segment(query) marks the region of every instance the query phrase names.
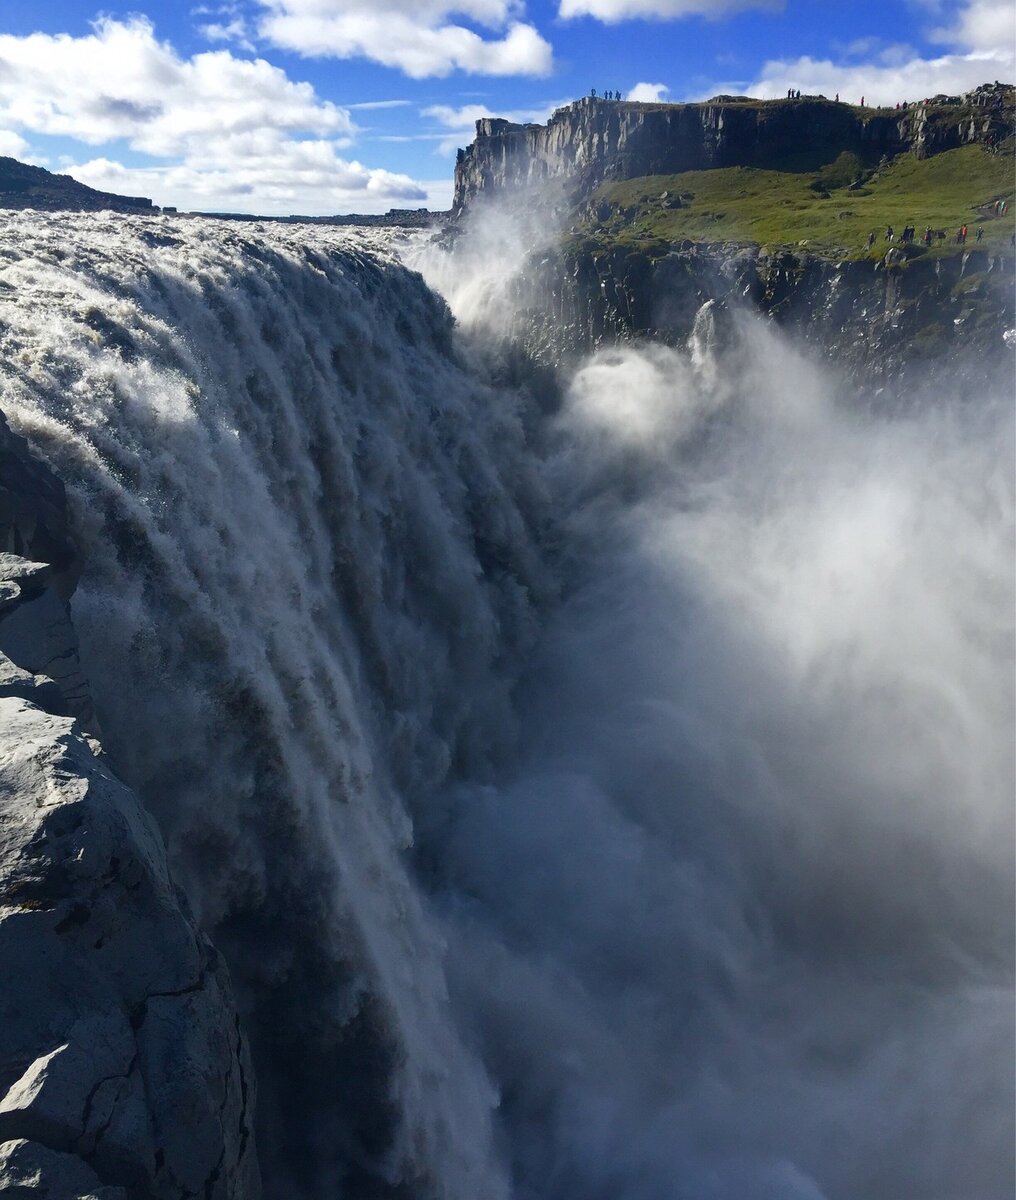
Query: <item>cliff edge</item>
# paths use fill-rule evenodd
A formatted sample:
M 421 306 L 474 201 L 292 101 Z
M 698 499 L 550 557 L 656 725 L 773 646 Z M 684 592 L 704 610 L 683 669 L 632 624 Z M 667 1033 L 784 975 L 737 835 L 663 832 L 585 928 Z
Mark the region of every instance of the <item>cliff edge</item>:
M 43 168 L 24 163 L 9 157 L 0 157 L 0 208 L 48 211 L 108 211 L 149 214 L 158 212 L 151 199 L 144 197 L 133 197 L 100 191 L 89 187 L 66 175 L 56 174 Z
M 773 167 L 793 164 L 798 170 L 821 166 L 846 150 L 872 162 L 907 151 L 925 156 L 973 142 L 1004 137 L 1011 132 L 1012 87 L 988 84 L 965 97 L 935 97 L 897 110 L 862 108 L 817 97 L 765 101 L 742 97 L 721 97 L 693 104 L 651 104 L 586 97 L 554 112 L 547 124 L 520 125 L 493 118 L 477 120 L 475 141 L 457 155 L 453 211 L 460 212 L 479 196 L 526 187 L 533 188 L 555 180 L 567 181 L 572 200 L 580 200 L 602 182 L 735 166 Z
M 134 794 L 104 766 L 88 725 L 95 726 L 65 604 L 76 579 L 76 556 L 68 534 L 62 486 L 0 418 L 0 847 L 0 1152 L 0 1193 L 13 1196 L 118 1200 L 255 1200 L 261 1192 L 252 1135 L 254 1088 L 250 1062 L 224 963 L 196 927 L 170 877 L 162 837 Z M 61 668 L 54 679 L 39 671 L 46 660 Z

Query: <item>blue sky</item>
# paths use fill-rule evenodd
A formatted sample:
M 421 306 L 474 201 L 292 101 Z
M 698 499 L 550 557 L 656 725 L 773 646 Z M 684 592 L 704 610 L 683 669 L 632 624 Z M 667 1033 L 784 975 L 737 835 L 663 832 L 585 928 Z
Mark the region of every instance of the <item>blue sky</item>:
M 186 209 L 310 214 L 384 211 L 391 207 L 448 207 L 456 147 L 469 142 L 477 115 L 544 121 L 553 109 L 597 87 L 637 98 L 700 99 L 721 92 L 782 96 L 789 87 L 875 103 L 967 89 L 988 79 L 1014 80 L 1015 15 L 1012 0 L 482 0 L 202 0 L 194 4 L 149 0 L 100 8 L 78 0 L 7 0 L 0 16 L 0 152 L 36 162 L 108 190 L 144 195 Z

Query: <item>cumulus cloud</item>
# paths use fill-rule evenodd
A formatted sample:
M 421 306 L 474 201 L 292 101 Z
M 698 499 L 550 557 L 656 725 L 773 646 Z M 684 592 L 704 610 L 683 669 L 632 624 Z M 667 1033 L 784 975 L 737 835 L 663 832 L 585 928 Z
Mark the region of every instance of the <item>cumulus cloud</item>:
M 290 80 L 284 71 L 261 59 L 243 60 L 224 49 L 182 58 L 169 43 L 157 39 L 150 21 L 138 16 L 122 22 L 106 18 L 97 21 L 91 34 L 81 37 L 62 35 L 0 36 L 0 123 L 15 154 L 26 147 L 21 131 L 70 137 L 94 146 L 123 139 L 133 151 L 176 162 L 131 168 L 101 156 L 69 167 L 70 174 L 93 187 L 142 195 L 183 208 L 248 209 L 268 214 L 297 211 L 314 214 L 342 211 L 367 199 L 375 207 L 425 200 L 428 194 L 408 177 L 345 160 L 337 153 L 351 142 L 357 129 L 348 111 L 320 98 L 309 84 Z
M 28 143 L 21 135 L 10 130 L 0 129 L 0 156 L 24 159 L 29 149 Z
M 151 196 L 187 211 L 250 211 L 265 215 L 319 215 L 345 211 L 382 212 L 391 207 L 432 205 L 428 189 L 406 176 L 367 167 L 358 162 L 342 160 L 328 141 L 295 142 L 269 135 L 253 139 L 257 144 L 236 145 L 234 139 L 212 140 L 205 155 L 176 164 L 133 168 L 103 157 L 68 167 L 67 172 L 88 186 L 120 193 Z
M 124 22 L 100 18 L 91 34 L 81 37 L 35 33 L 26 37 L 0 35 L 0 123 L 42 133 L 68 136 L 93 144 L 126 138 L 134 149 L 156 155 L 177 155 L 208 136 L 270 128 L 339 136 L 350 136 L 355 128 L 347 111 L 317 97 L 310 84 L 290 81 L 285 72 L 263 60 L 241 60 L 224 50 L 207 52 L 183 60 L 170 45 L 157 39 L 151 22 L 136 16 Z
M 256 50 L 252 40 L 253 35 L 242 5 L 234 0 L 211 7 L 202 5 L 191 10 L 191 16 L 210 18 L 214 18 L 198 25 L 198 32 L 209 41 L 234 43 L 244 50 L 252 53 Z
M 639 102 L 655 103 L 665 101 L 669 93 L 669 87 L 661 83 L 640 82 L 634 85 L 627 94 L 626 99 L 630 101 Z
M 385 0 L 373 4 L 360 0 L 260 0 L 267 12 L 259 24 L 260 35 L 278 46 L 308 56 L 347 58 L 362 57 L 397 69 L 414 78 L 445 76 L 455 70 L 495 76 L 543 76 L 553 69 L 552 47 L 533 26 L 520 20 L 523 6 L 515 0 Z M 464 18 L 500 35 L 488 39 L 454 19 Z
M 558 100 L 534 108 L 509 111 L 500 110 L 496 113 L 483 104 L 472 104 L 456 107 L 445 105 L 433 105 L 422 110 L 423 115 L 434 119 L 451 132 L 439 138 L 438 153 L 446 154 L 474 139 L 476 122 L 483 118 L 497 117 L 519 124 L 546 122 L 554 110 L 568 101 Z
M 766 62 L 757 81 L 748 88 L 751 94 L 766 96 L 783 96 L 790 87 L 800 88 L 804 93 L 832 95 L 839 93 L 843 99 L 856 102 L 863 96 L 868 104 L 891 105 L 902 99 L 917 99 L 941 93 L 957 95 L 994 79 L 1011 80 L 1016 74 L 1016 11 L 1009 0 L 973 0 L 959 7 L 952 21 L 930 31 L 930 39 L 950 49 L 935 57 L 923 57 L 908 46 L 893 45 L 881 48 L 868 61 L 858 61 L 848 54 L 838 61 L 805 56 L 797 59 Z
M 562 19 L 591 16 L 605 23 L 614 23 L 635 18 L 666 20 L 695 16 L 718 18 L 746 9 L 779 10 L 783 8 L 783 0 L 561 0 L 558 13 Z
M 232 42 L 238 45 L 241 49 L 253 52 L 256 48 L 250 39 L 248 26 L 245 20 L 239 17 L 235 17 L 227 21 L 207 23 L 199 26 L 199 30 L 208 40 L 218 42 Z
M 958 13 L 951 24 L 933 31 L 932 39 L 951 45 L 963 46 L 973 52 L 992 53 L 1008 50 L 1011 54 L 1016 36 L 1016 11 L 1009 0 L 970 0 Z

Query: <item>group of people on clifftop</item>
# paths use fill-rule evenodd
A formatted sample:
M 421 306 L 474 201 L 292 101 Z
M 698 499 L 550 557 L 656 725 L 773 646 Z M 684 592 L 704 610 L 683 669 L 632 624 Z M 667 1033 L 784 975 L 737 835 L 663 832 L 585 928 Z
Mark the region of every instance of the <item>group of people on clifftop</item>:
M 620 91 L 605 91 L 599 98 L 608 101 L 620 101 L 622 96 Z M 598 96 L 596 88 L 590 88 L 590 98 L 597 100 Z
M 897 237 L 894 228 L 891 224 L 886 227 L 885 240 L 890 243 L 897 242 L 901 245 L 913 244 L 916 233 L 914 225 L 907 225 Z M 926 247 L 930 247 L 935 240 L 944 241 L 947 235 L 944 230 L 934 230 L 929 224 L 923 234 L 921 240 Z M 955 235 L 956 244 L 965 246 L 968 236 L 968 225 L 962 224 Z M 877 235 L 873 229 L 869 234 L 866 243 L 866 247 L 869 251 L 875 246 Z M 996 215 L 1003 215 L 1007 206 L 1005 201 L 996 201 Z M 975 231 L 975 242 L 980 244 L 984 236 L 983 226 L 978 226 Z M 1011 245 L 1016 246 L 1016 235 L 1012 236 Z

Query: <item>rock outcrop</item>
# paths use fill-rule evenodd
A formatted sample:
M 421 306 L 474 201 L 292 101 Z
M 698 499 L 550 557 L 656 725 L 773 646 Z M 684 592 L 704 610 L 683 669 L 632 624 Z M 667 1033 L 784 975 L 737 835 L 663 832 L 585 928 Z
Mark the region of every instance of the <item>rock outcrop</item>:
M 149 198 L 125 196 L 101 191 L 88 187 L 69 176 L 56 174 L 9 157 L 0 157 L 0 208 L 29 209 L 45 211 L 111 211 L 129 213 L 150 213 L 159 211 Z
M 160 834 L 134 794 L 106 768 L 85 720 L 90 712 L 79 671 L 53 680 L 36 664 L 39 655 L 58 665 L 76 660 L 73 644 L 59 652 L 59 640 L 73 637 L 66 602 L 76 574 L 76 559 L 68 533 L 61 486 L 4 424 L 0 426 L 0 586 L 0 955 L 0 1194 L 58 1200 L 180 1200 L 194 1195 L 216 1200 L 256 1200 L 260 1189 L 252 1135 L 254 1088 L 250 1062 L 225 965 L 196 927 L 171 879 Z
M 817 166 L 848 150 L 872 161 L 908 150 L 924 155 L 1011 132 L 1012 88 L 989 97 L 979 92 L 961 102 L 909 106 L 905 111 L 862 109 L 816 97 L 794 100 L 762 101 L 723 96 L 700 104 L 650 104 L 585 98 L 555 112 L 546 125 L 521 125 L 490 117 L 477 121 L 475 141 L 457 156 L 453 211 L 460 212 L 479 196 L 558 181 L 565 184 L 572 204 L 603 181 L 732 166 L 772 166 L 811 155 Z
M 1012 361 L 1002 334 L 1014 323 L 1014 257 L 975 250 L 941 260 L 903 259 L 889 265 L 867 261 L 836 262 L 800 251 L 769 252 L 765 247 L 685 243 L 655 256 L 625 245 L 597 255 L 578 249 L 544 257 L 519 283 L 514 334 L 537 360 L 549 364 L 619 341 L 646 338 L 672 345 L 682 345 L 691 334 L 697 312 L 708 301 L 763 313 L 823 354 L 848 367 L 859 386 L 934 371 L 939 364 L 961 354 L 989 375 Z

